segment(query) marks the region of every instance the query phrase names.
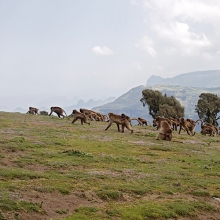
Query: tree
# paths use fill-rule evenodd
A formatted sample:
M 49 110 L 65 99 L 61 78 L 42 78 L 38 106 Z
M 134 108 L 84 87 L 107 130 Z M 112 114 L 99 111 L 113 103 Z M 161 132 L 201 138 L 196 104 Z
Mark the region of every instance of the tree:
M 218 124 L 217 120 L 220 119 L 220 115 L 219 117 L 218 114 L 220 111 L 220 97 L 217 96 L 217 95 L 210 93 L 201 93 L 195 109 L 200 119 L 202 119 L 205 123 L 209 123 L 215 126 L 218 126 Z
M 147 103 L 149 110 L 149 114 L 154 118 L 158 117 L 156 116 L 172 117 L 176 118 L 177 117 L 183 117 L 184 115 L 184 107 L 182 107 L 180 103 L 174 96 L 168 97 L 166 93 L 164 96 L 163 96 L 161 92 L 156 90 L 153 90 L 147 89 L 142 91 L 142 97 L 140 100 L 144 107 Z

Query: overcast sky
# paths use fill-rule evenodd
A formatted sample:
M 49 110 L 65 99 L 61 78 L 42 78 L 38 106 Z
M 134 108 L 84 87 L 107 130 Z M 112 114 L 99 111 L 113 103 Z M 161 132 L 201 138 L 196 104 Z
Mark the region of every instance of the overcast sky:
M 17 1 L 11 0 L 0 0 L 0 92 L 1 96 L 45 93 L 58 94 L 68 94 L 72 96 L 95 98 L 114 96 L 118 97 L 133 87 L 146 84 L 147 80 L 152 74 L 164 77 L 172 77 L 179 74 L 194 71 L 220 69 L 220 0 L 214 0 L 118 0 L 21 0 Z

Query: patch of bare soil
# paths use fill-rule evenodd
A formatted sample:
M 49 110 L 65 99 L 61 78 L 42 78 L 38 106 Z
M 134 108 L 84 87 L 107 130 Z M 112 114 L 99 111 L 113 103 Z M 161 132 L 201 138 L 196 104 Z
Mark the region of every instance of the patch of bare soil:
M 75 212 L 76 209 L 82 206 L 91 207 L 104 207 L 104 202 L 96 196 L 93 192 L 89 191 L 85 192 L 75 192 L 68 195 L 63 195 L 59 193 L 42 193 L 34 191 L 33 192 L 23 191 L 18 193 L 22 194 L 22 199 L 23 199 L 30 202 L 42 204 L 41 211 L 42 209 L 41 213 L 38 213 L 34 212 L 28 213 L 24 212 L 19 214 L 19 220 L 25 220 L 29 219 L 34 220 L 43 220 L 43 219 L 47 220 L 57 218 L 63 218 L 70 215 Z
M 74 192 L 68 195 L 63 195 L 59 193 L 42 193 L 35 191 L 30 192 L 26 191 L 21 191 L 22 199 L 30 202 L 42 204 L 42 209 L 41 213 L 32 212 L 30 213 L 26 213 L 24 212 L 19 214 L 18 219 L 23 220 L 31 219 L 34 220 L 47 220 L 57 218 L 61 219 L 70 215 L 75 212 L 76 209 L 82 206 L 104 208 L 106 204 L 100 199 L 96 196 L 94 192 L 89 191 L 85 192 L 77 191 L 79 192 Z M 179 217 L 178 220 L 220 220 L 220 213 L 216 212 L 201 212 L 192 217 Z M 173 199 L 173 198 L 186 199 L 193 201 L 204 200 L 204 198 L 199 198 L 188 195 L 184 195 L 177 194 L 173 195 L 166 195 L 166 200 Z M 147 195 L 139 199 L 151 201 L 160 199 L 159 196 L 161 195 Z M 220 208 L 220 202 L 212 198 L 206 198 L 205 200 L 217 208 Z M 130 201 L 131 198 L 125 193 L 123 201 Z M 65 211 L 65 213 L 60 213 L 60 211 Z

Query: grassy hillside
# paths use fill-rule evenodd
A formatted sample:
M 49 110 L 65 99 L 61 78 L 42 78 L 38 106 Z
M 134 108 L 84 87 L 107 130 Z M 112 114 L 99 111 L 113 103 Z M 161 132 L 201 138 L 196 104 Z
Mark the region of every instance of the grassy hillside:
M 191 219 L 195 220 L 220 219 L 219 199 L 213 199 L 220 197 L 220 161 L 219 157 L 220 143 L 220 136 L 210 137 L 197 134 L 192 137 L 184 133 L 179 135 L 175 132 L 172 142 L 156 140 L 157 131 L 152 127 L 133 126 L 135 134 L 130 134 L 127 129 L 124 134 L 118 132 L 115 124 L 105 131 L 108 122 L 91 122 L 91 125 L 71 124 L 71 120 L 52 117 L 0 112 L 0 219 L 13 219 L 17 220 L 38 219 L 83 219 L 87 220 L 94 219 L 130 219 L 135 220 L 140 219 Z
M 149 114 L 148 108 L 146 105 L 144 108 L 140 100 L 142 97 L 142 91 L 145 89 L 160 90 L 164 95 L 165 93 L 169 96 L 173 96 L 180 101 L 181 105 L 185 107 L 185 117 L 190 118 L 198 119 L 198 115 L 195 112 L 195 106 L 201 93 L 212 93 L 216 94 L 220 97 L 220 87 L 216 88 L 197 88 L 193 87 L 171 86 L 165 85 L 143 86 L 144 85 L 133 88 L 126 93 L 121 96 L 113 102 L 92 109 L 107 114 L 109 112 L 120 113 L 118 114 L 124 113 L 132 117 L 142 117 L 152 121 L 152 117 Z

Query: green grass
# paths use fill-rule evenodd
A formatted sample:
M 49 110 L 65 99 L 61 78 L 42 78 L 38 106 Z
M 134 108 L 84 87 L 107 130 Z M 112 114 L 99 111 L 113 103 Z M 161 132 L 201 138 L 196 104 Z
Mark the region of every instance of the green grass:
M 16 219 L 24 213 L 34 213 L 42 218 L 59 219 L 164 219 L 185 217 L 190 220 L 204 213 L 208 215 L 217 214 L 220 210 L 212 200 L 212 196 L 219 197 L 220 174 L 219 146 L 220 136 L 210 138 L 199 134 L 192 137 L 184 133 L 180 135 L 175 131 L 171 142 L 156 140 L 157 132 L 153 127 L 134 126 L 134 135 L 127 130 L 123 133 L 117 132 L 117 128 L 114 124 L 106 131 L 107 122 L 91 122 L 91 126 L 81 125 L 79 121 L 72 125 L 70 120 L 63 120 L 56 117 L 38 116 L 15 113 L 0 112 L 0 219 L 6 219 L 9 215 Z M 54 206 L 53 202 L 55 198 L 59 198 L 61 207 Z M 72 207 L 70 201 L 75 201 Z M 43 201 L 48 196 L 47 202 Z

